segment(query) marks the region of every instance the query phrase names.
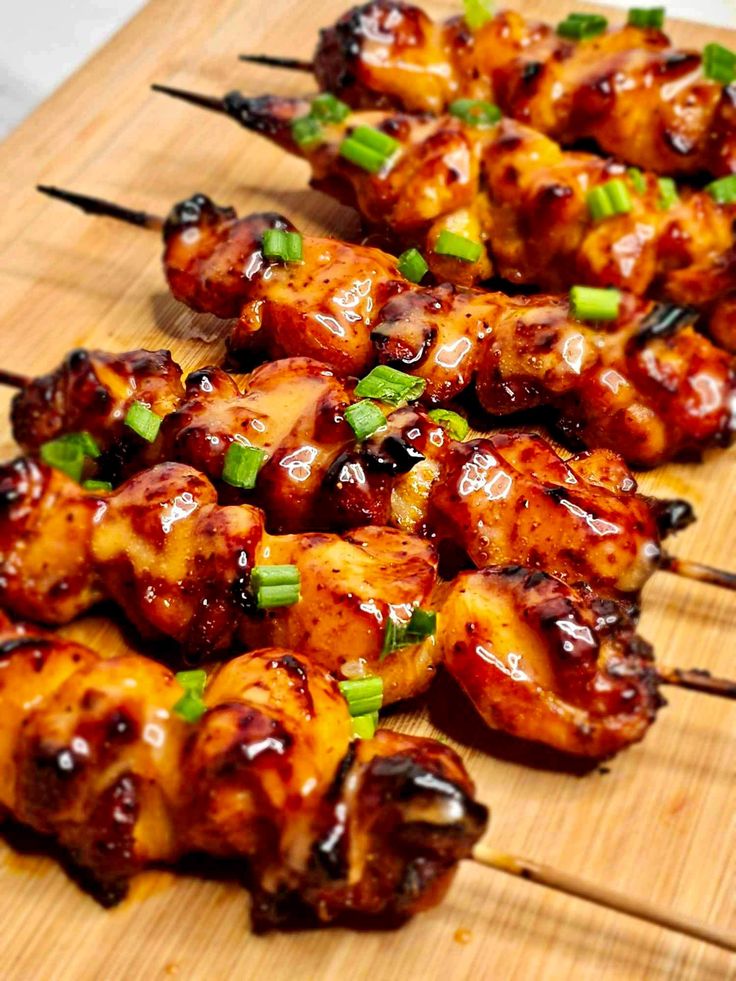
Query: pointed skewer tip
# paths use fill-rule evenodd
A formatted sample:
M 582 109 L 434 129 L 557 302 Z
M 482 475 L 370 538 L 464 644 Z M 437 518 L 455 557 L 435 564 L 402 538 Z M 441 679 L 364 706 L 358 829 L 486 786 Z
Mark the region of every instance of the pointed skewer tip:
M 300 59 L 285 57 L 272 56 L 261 54 L 240 54 L 238 59 L 245 62 L 277 68 L 282 68 L 310 73 L 314 72 L 314 63 L 310 61 Z

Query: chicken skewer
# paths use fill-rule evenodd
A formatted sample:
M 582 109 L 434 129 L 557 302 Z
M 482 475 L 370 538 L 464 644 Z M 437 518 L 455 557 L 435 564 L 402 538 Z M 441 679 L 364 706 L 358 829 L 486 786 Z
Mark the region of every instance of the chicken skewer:
M 243 55 L 243 60 L 314 73 L 321 88 L 359 108 L 395 107 L 411 111 L 440 113 L 460 98 L 489 100 L 499 105 L 504 113 L 540 130 L 568 147 L 591 139 L 605 152 L 662 174 L 728 174 L 736 170 L 736 129 L 731 88 L 723 83 L 733 81 L 733 56 L 718 44 L 707 45 L 705 54 L 674 48 L 661 29 L 661 19 L 656 10 L 638 12 L 651 20 L 651 26 L 633 24 L 606 30 L 606 17 L 574 15 L 555 27 L 528 19 L 516 11 L 501 11 L 470 28 L 461 15 L 439 24 L 418 7 L 396 0 L 375 0 L 349 9 L 332 27 L 322 30 L 313 61 L 257 55 Z
M 385 703 L 414 696 L 429 687 L 443 659 L 488 725 L 575 755 L 600 759 L 642 738 L 660 706 L 658 683 L 672 683 L 734 699 L 736 685 L 695 672 L 656 672 L 649 646 L 635 634 L 632 611 L 617 601 L 599 599 L 587 585 L 572 587 L 542 572 L 511 566 L 461 574 L 449 584 L 437 581 L 434 551 L 428 542 L 386 528 L 368 527 L 340 537 L 326 534 L 270 536 L 263 533 L 260 512 L 248 506 L 217 506 L 213 487 L 203 476 L 181 464 L 163 464 L 135 476 L 113 493 L 99 497 L 86 492 L 65 475 L 27 458 L 6 466 L 0 474 L 0 605 L 15 615 L 49 623 L 66 623 L 103 598 L 113 599 L 135 625 L 148 636 L 172 638 L 191 658 L 243 645 L 295 646 L 342 680 L 373 674 L 382 678 Z M 265 594 L 259 586 L 264 567 L 293 572 L 293 593 Z
M 239 862 L 253 895 L 252 926 L 259 931 L 282 927 L 308 911 L 316 924 L 340 919 L 346 912 L 365 921 L 382 914 L 400 921 L 441 901 L 461 860 L 470 859 L 731 950 L 736 941 L 725 931 L 587 883 L 553 869 L 491 849 L 480 842 L 489 818 L 459 757 L 446 744 L 379 729 L 372 739 L 352 740 L 347 704 L 334 681 L 297 652 L 273 648 L 238 657 L 215 671 L 203 688 L 197 713 L 182 717 L 180 679 L 151 660 L 132 654 L 104 659 L 87 647 L 10 623 L 0 615 L 0 705 L 6 725 L 0 748 L 0 806 L 18 820 L 59 842 L 95 880 L 97 894 L 107 906 L 121 899 L 133 874 L 151 864 L 173 863 L 190 850 Z M 142 737 L 153 728 L 159 738 Z
M 315 99 L 268 96 L 248 98 L 235 91 L 219 100 L 164 86 L 153 89 L 225 114 L 311 164 L 313 186 L 357 208 L 370 227 L 387 231 L 406 246 L 417 247 L 436 278 L 470 286 L 495 274 L 514 286 L 532 286 L 557 293 L 577 284 L 615 288 L 699 309 L 708 320 L 713 337 L 725 346 L 736 351 L 733 321 L 736 284 L 734 220 L 736 213 L 736 176 L 731 199 L 719 181 L 702 190 L 676 187 L 671 180 L 627 169 L 620 163 L 590 154 L 566 152 L 545 136 L 513 119 L 479 125 L 454 116 L 431 118 L 386 112 L 356 112 L 318 123 L 319 104 Z M 387 141 L 385 159 L 360 153 L 363 142 Z M 301 128 L 305 120 L 317 129 L 306 143 Z
M 13 433 L 27 453 L 47 455 L 84 431 L 92 437 L 97 458 L 87 475 L 113 484 L 153 464 L 171 460 L 193 466 L 216 484 L 222 502 L 248 502 L 264 509 L 269 531 L 281 533 L 356 528 L 369 522 L 429 536 L 443 552 L 451 546 L 478 567 L 515 563 L 539 569 L 570 582 L 585 581 L 600 595 L 635 598 L 656 568 L 735 589 L 735 575 L 667 556 L 661 539 L 695 520 L 687 501 L 650 499 L 637 494 L 635 479 L 617 455 L 602 449 L 563 461 L 549 444 L 534 434 L 510 433 L 460 443 L 441 424 L 457 426 L 464 421 L 458 416 L 434 418 L 417 406 L 392 409 L 384 404 L 369 425 L 349 422 L 356 411 L 374 411 L 382 403 L 359 399 L 350 383 L 341 381 L 322 363 L 302 358 L 276 361 L 257 369 L 239 383 L 220 368 L 204 368 L 190 374 L 182 386 L 182 371 L 167 351 L 135 351 L 122 354 L 76 350 L 54 371 L 35 379 L 13 378 L 21 387 L 12 404 Z M 151 443 L 124 421 L 142 404 L 160 426 Z M 231 458 L 256 453 L 258 469 L 245 480 L 231 473 Z
M 733 435 L 736 380 L 731 357 L 693 330 L 687 312 L 623 295 L 615 321 L 594 325 L 577 318 L 568 298 L 556 296 L 511 297 L 448 286 L 423 288 L 407 280 L 398 270 L 396 259 L 379 250 L 318 237 L 298 237 L 303 258 L 290 263 L 265 259 L 263 240 L 272 231 L 292 234 L 288 221 L 272 213 L 237 218 L 233 209 L 219 208 L 201 194 L 177 205 L 166 220 L 133 211 L 134 224 L 164 228 L 164 271 L 173 295 L 197 311 L 239 318 L 228 339 L 232 356 L 241 358 L 263 351 L 271 357 L 306 356 L 319 359 L 343 376 L 363 374 L 378 361 L 409 371 L 423 380 L 422 401 L 431 405 L 444 404 L 473 385 L 483 408 L 499 416 L 546 405 L 555 409 L 558 429 L 580 445 L 611 448 L 625 452 L 628 463 L 649 468 L 679 455 L 697 453 L 710 444 L 728 442 Z M 106 211 L 105 201 L 51 188 L 41 190 L 98 215 Z M 124 219 L 123 209 L 116 205 L 110 215 Z

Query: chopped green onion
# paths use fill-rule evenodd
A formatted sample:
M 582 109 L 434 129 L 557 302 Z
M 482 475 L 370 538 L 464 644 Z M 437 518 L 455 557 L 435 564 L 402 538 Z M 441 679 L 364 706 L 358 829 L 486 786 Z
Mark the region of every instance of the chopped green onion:
M 382 707 L 383 691 L 383 680 L 381 676 L 370 675 L 365 677 L 341 681 L 338 686 L 348 704 L 349 713 L 353 716 L 358 716 L 368 713 L 376 712 Z
M 347 137 L 340 145 L 339 150 L 339 155 L 360 167 L 370 173 L 376 174 L 380 171 L 386 162 L 386 158 L 380 154 L 357 141 Z
M 262 250 L 264 257 L 271 259 L 278 259 L 289 262 L 301 261 L 303 255 L 301 234 L 280 229 L 268 229 L 263 232 L 262 241 Z
M 67 440 L 63 438 L 46 442 L 40 446 L 39 452 L 41 460 L 49 466 L 62 472 L 78 483 L 81 479 L 85 460 L 84 452 L 78 443 Z
M 392 617 L 388 617 L 385 629 L 381 660 L 388 654 L 398 649 L 418 643 L 435 634 L 436 628 L 437 616 L 435 612 L 417 607 L 412 612 L 410 620 L 405 624 L 399 624 Z
M 179 672 L 175 675 L 175 679 L 184 690 L 185 694 L 173 707 L 173 711 L 187 722 L 192 723 L 197 722 L 207 710 L 203 698 L 207 676 L 205 671 L 197 669 Z
M 310 115 L 316 119 L 329 123 L 339 123 L 345 120 L 350 113 L 350 107 L 331 93 L 327 92 L 317 95 L 312 101 L 311 110 Z
M 423 392 L 426 385 L 426 380 L 420 377 L 410 375 L 385 365 L 378 365 L 365 378 L 361 379 L 355 389 L 355 394 L 361 397 L 381 400 L 397 406 L 409 401 L 417 400 Z
M 374 128 L 363 125 L 355 128 L 339 147 L 339 154 L 345 158 L 371 173 L 377 173 L 398 150 L 400 145 L 396 140 L 384 133 Z
M 129 408 L 124 419 L 124 424 L 148 442 L 154 442 L 158 434 L 161 425 L 162 419 L 142 402 L 135 402 Z
M 351 718 L 353 735 L 357 739 L 371 739 L 375 734 L 378 722 L 378 712 L 374 712 Z
M 718 43 L 710 43 L 705 46 L 703 54 L 703 70 L 706 77 L 714 81 L 724 84 L 729 84 L 736 79 L 736 53 Z
M 319 122 L 309 114 L 294 120 L 291 125 L 291 134 L 294 141 L 300 148 L 305 150 L 316 145 L 322 141 L 322 128 Z
M 85 480 L 82 484 L 83 489 L 90 491 L 101 491 L 103 492 L 112 491 L 113 487 L 112 483 L 107 481 L 92 479 L 88 480 Z
M 375 128 L 364 125 L 355 128 L 351 134 L 351 138 L 379 153 L 386 158 L 398 150 L 400 145 L 397 141 L 387 134 Z
M 264 450 L 255 447 L 234 442 L 229 447 L 225 455 L 222 476 L 223 481 L 235 487 L 243 489 L 251 489 L 255 487 L 258 474 L 266 458 L 266 454 Z
M 274 565 L 272 566 L 254 566 L 251 575 L 251 583 L 255 592 L 257 605 L 261 609 L 267 609 L 295 605 L 300 599 L 300 572 L 296 565 Z
M 482 255 L 483 247 L 480 243 L 454 233 L 444 228 L 440 233 L 434 246 L 434 253 L 442 255 L 447 255 L 468 262 L 476 262 Z
M 627 169 L 627 174 L 635 190 L 640 194 L 644 194 L 647 189 L 647 185 L 646 180 L 641 170 L 635 167 L 631 167 Z
M 345 418 L 352 428 L 358 440 L 364 440 L 386 424 L 386 419 L 383 413 L 377 405 L 369 399 L 365 399 L 348 407 L 345 411 Z
M 621 294 L 619 290 L 581 286 L 573 286 L 570 291 L 570 303 L 572 316 L 579 320 L 607 321 L 615 319 L 618 315 L 621 299 Z
M 658 181 L 659 194 L 658 207 L 661 210 L 667 210 L 679 201 L 676 183 L 672 178 L 666 177 L 660 177 Z
M 665 7 L 657 7 L 653 8 L 632 8 L 628 9 L 627 25 L 642 28 L 653 28 L 660 29 L 663 27 L 665 16 Z
M 464 98 L 452 102 L 449 106 L 449 113 L 472 126 L 483 127 L 495 124 L 502 118 L 502 113 L 498 106 L 487 101 Z
M 59 440 L 72 445 L 77 445 L 85 456 L 91 459 L 97 459 L 101 455 L 101 451 L 97 443 L 90 433 L 86 431 L 71 433 L 62 435 Z
M 429 267 L 421 253 L 415 248 L 410 248 L 403 252 L 398 259 L 398 271 L 409 281 L 415 283 L 419 283 L 427 272 Z
M 464 19 L 467 25 L 472 31 L 476 31 L 494 17 L 494 0 L 463 0 L 464 8 Z
M 631 209 L 632 205 L 628 190 L 624 182 L 619 179 L 614 179 L 592 189 L 587 196 L 587 203 L 591 216 L 595 222 L 615 215 L 628 213 Z
M 598 14 L 570 13 L 566 19 L 557 25 L 557 34 L 568 39 L 582 40 L 599 35 L 604 32 L 608 24 L 607 18 Z
M 731 174 L 707 184 L 705 189 L 713 198 L 719 204 L 728 204 L 736 202 L 736 174 Z
M 459 414 L 451 410 L 445 409 L 437 409 L 429 412 L 428 416 L 444 428 L 454 440 L 463 440 L 468 433 L 469 429 L 469 424 L 465 418 Z

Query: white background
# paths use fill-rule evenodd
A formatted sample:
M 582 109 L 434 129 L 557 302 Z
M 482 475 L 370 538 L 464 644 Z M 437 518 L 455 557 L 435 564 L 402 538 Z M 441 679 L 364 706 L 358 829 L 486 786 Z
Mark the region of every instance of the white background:
M 3 0 L 0 33 L 0 139 L 39 102 L 49 94 L 144 4 L 145 0 Z M 625 8 L 632 5 L 649 6 L 665 3 L 668 14 L 721 26 L 736 26 L 736 0 L 703 0 L 697 4 L 689 0 L 609 0 L 613 5 Z M 575 8 L 574 0 L 566 0 L 560 5 L 561 15 Z M 358 0 L 346 0 L 345 8 Z M 201 3 L 209 0 L 186 0 Z M 295 0 L 295 5 L 305 1 Z

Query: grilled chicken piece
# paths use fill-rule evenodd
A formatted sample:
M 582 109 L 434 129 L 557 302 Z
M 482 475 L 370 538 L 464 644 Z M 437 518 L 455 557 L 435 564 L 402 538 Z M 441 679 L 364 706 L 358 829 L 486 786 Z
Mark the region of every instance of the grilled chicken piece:
M 94 600 L 113 599 L 144 635 L 173 638 L 189 661 L 245 643 L 257 645 L 267 636 L 279 643 L 298 636 L 304 652 L 341 677 L 382 674 L 386 702 L 415 695 L 432 681 L 438 658 L 429 645 L 419 661 L 415 645 L 397 650 L 390 658 L 382 657 L 387 618 L 404 625 L 415 607 L 429 607 L 436 576 L 436 556 L 429 542 L 393 529 L 359 528 L 347 535 L 270 536 L 264 533 L 262 512 L 252 506 L 218 506 L 215 489 L 205 477 L 183 464 L 163 464 L 135 476 L 113 493 L 96 499 L 63 474 L 33 460 L 19 460 L 0 469 L 0 606 L 44 623 L 63 623 L 86 611 Z M 296 564 L 301 576 L 302 599 L 296 606 L 257 610 L 249 579 L 254 565 Z M 80 511 L 94 517 L 85 524 L 76 518 Z M 49 530 L 55 537 L 53 544 L 46 543 Z
M 329 239 L 304 239 L 305 262 L 267 265 L 261 253 L 262 215 L 238 218 L 199 195 L 175 208 L 166 225 L 165 271 L 177 298 L 214 313 L 226 295 L 234 314 L 232 268 L 252 270 L 237 280 L 242 315 L 229 340 L 232 354 L 242 354 L 258 346 L 272 357 L 311 355 L 317 342 L 325 362 L 339 373 L 364 373 L 379 358 L 428 379 L 423 401 L 438 404 L 457 394 L 474 380 L 485 406 L 498 415 L 547 402 L 562 410 L 564 426 L 590 445 L 626 450 L 628 462 L 647 467 L 732 437 L 735 382 L 732 359 L 690 328 L 691 313 L 624 295 L 617 320 L 595 326 L 573 320 L 567 297 L 510 297 L 447 286 L 419 288 L 402 279 L 388 256 L 376 249 L 349 246 Z M 348 280 L 341 258 L 353 250 L 352 279 Z M 611 414 L 616 414 L 615 434 L 611 433 Z M 288 306 L 298 296 L 295 314 Z M 272 216 L 273 227 L 286 221 Z M 206 235 L 193 235 L 204 226 Z
M 134 433 L 120 439 L 116 428 L 105 430 L 91 419 L 102 454 L 98 461 L 98 476 L 118 482 L 120 459 L 131 476 L 149 463 L 175 459 L 204 473 L 218 488 L 221 503 L 251 503 L 263 508 L 269 532 L 349 529 L 367 524 L 388 525 L 432 538 L 444 551 L 451 547 L 479 567 L 517 562 L 573 582 L 584 580 L 601 595 L 636 595 L 659 563 L 661 538 L 693 521 L 692 509 L 684 502 L 649 499 L 636 493 L 636 482 L 618 455 L 604 449 L 563 461 L 542 437 L 515 432 L 458 443 L 420 408 L 407 406 L 389 413 L 385 427 L 359 442 L 344 419 L 345 408 L 355 400 L 352 389 L 322 364 L 306 359 L 291 359 L 268 363 L 245 378 L 241 390 L 233 377 L 218 368 L 204 368 L 188 376 L 180 406 L 163 420 L 159 439 L 152 445 L 139 438 L 140 456 L 134 452 Z M 60 379 L 70 391 L 67 360 L 57 373 L 47 374 L 17 394 L 14 404 L 15 432 L 26 450 L 37 453 L 45 436 L 70 434 L 82 423 L 72 398 L 67 408 L 58 393 Z M 236 438 L 262 449 L 269 455 L 252 491 L 240 491 L 221 480 L 226 450 Z M 122 375 L 129 360 L 137 361 L 141 352 L 113 356 L 85 351 L 84 372 L 99 359 Z M 7 486 L 12 495 L 16 479 L 11 473 Z M 166 372 L 180 371 L 169 358 Z M 115 402 L 114 392 L 109 392 L 109 409 Z M 44 403 L 55 407 L 40 415 Z
M 502 11 L 473 33 L 459 16 L 438 24 L 418 7 L 396 0 L 377 0 L 349 9 L 331 28 L 322 30 L 313 65 L 320 86 L 358 107 L 393 107 L 438 113 L 458 98 L 484 99 L 498 104 L 505 114 L 536 128 L 567 146 L 593 139 L 604 152 L 660 173 L 692 174 L 703 171 L 719 176 L 736 170 L 736 119 L 733 88 L 708 79 L 703 73 L 701 53 L 674 48 L 663 31 L 628 26 L 611 29 L 598 36 L 578 42 L 560 37 L 550 25 L 527 19 L 517 11 Z
M 94 880 L 99 897 L 109 905 L 121 899 L 133 874 L 152 864 L 173 863 L 191 851 L 237 862 L 254 893 L 253 926 L 261 930 L 285 925 L 293 915 L 308 911 L 319 921 L 383 914 L 403 918 L 440 901 L 459 861 L 467 856 L 487 825 L 487 810 L 473 799 L 474 788 L 458 756 L 442 744 L 380 729 L 373 740 L 352 742 L 348 710 L 335 682 L 300 654 L 274 647 L 241 656 L 216 670 L 205 691 L 206 712 L 198 722 L 186 723 L 173 708 L 184 693 L 171 672 L 153 661 L 134 654 L 104 659 L 88 648 L 0 621 L 0 707 L 4 722 L 0 740 L 0 807 L 15 819 L 56 840 Z
M 387 303 L 373 335 L 382 361 L 426 378 L 425 401 L 457 396 L 474 378 L 477 397 L 487 412 L 498 415 L 550 405 L 558 411 L 558 431 L 575 444 L 616 449 L 635 467 L 652 467 L 676 456 L 697 456 L 708 442 L 728 444 L 736 426 L 735 402 L 736 378 L 733 359 L 693 329 L 687 311 L 624 297 L 617 320 L 595 326 L 572 319 L 567 298 L 543 296 L 509 298 L 445 285 L 412 292 Z M 449 365 L 457 372 L 454 383 Z
M 622 164 L 587 153 L 564 151 L 551 139 L 515 120 L 505 119 L 495 126 L 472 126 L 453 116 L 427 117 L 377 111 L 352 113 L 342 123 L 325 125 L 320 141 L 301 148 L 292 137 L 292 122 L 310 112 L 311 100 L 271 96 L 248 98 L 231 92 L 222 104 L 237 121 L 310 161 L 313 185 L 356 207 L 371 226 L 388 230 L 406 244 L 419 246 L 437 279 L 469 286 L 495 273 L 511 283 L 560 292 L 577 283 L 615 288 L 699 308 L 720 324 L 719 303 L 732 304 L 736 280 L 733 225 L 736 205 L 717 203 L 709 192 L 680 187 L 678 200 L 664 207 L 661 187 L 653 172 L 633 176 Z M 376 127 L 399 143 L 397 155 L 375 174 L 340 156 L 341 143 L 357 126 Z M 595 221 L 586 200 L 589 192 L 613 179 L 624 181 L 630 200 L 630 211 Z M 478 260 L 472 263 L 434 252 L 440 233 L 446 229 L 485 246 Z
M 574 589 L 544 574 L 516 567 L 462 574 L 454 583 L 441 610 L 440 644 L 448 670 L 464 689 L 484 722 L 493 728 L 582 757 L 602 758 L 642 739 L 661 704 L 650 646 L 634 633 L 634 624 L 621 604 L 598 599 L 585 587 Z

